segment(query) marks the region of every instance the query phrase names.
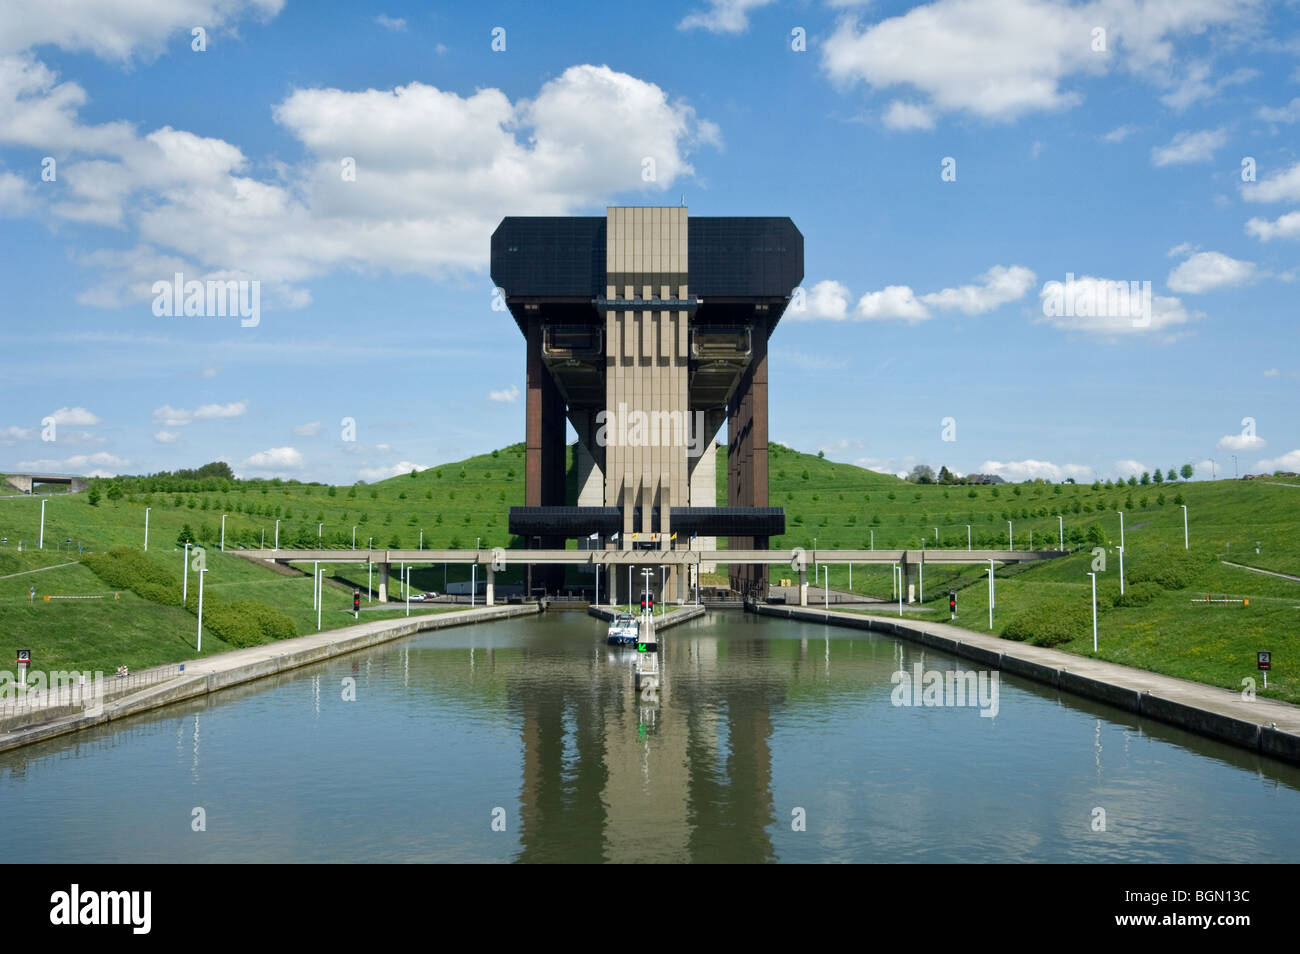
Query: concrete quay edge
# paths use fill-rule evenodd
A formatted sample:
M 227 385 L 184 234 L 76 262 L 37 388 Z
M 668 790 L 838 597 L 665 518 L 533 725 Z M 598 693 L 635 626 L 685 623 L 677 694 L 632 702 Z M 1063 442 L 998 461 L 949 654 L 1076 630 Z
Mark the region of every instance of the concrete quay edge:
M 1292 764 L 1300 764 L 1300 706 L 1261 697 L 1247 702 L 1238 692 L 1102 660 L 972 632 L 945 624 L 805 607 L 757 604 L 754 610 L 759 614 L 886 633 L 1065 691 Z
M 105 703 L 101 712 L 60 719 L 0 734 L 0 752 L 93 727 L 122 718 L 183 701 L 371 647 L 425 631 L 536 614 L 541 609 L 532 603 L 497 606 L 379 621 L 289 639 L 185 662 L 185 674 L 143 689 L 113 703 Z

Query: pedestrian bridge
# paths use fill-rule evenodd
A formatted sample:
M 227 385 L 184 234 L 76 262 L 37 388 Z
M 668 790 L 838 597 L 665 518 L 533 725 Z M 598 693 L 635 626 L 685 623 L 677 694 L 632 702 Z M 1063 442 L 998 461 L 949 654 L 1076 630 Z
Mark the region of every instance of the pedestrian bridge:
M 895 564 L 901 567 L 907 583 L 908 601 L 912 603 L 911 582 L 914 572 L 926 564 L 1007 564 L 1058 558 L 1068 554 L 1060 550 L 893 549 L 872 550 L 792 549 L 743 550 L 661 549 L 512 549 L 498 548 L 466 549 L 243 549 L 225 551 L 248 559 L 280 563 L 362 563 L 375 565 L 379 572 L 379 600 L 386 602 L 390 565 L 451 564 L 484 566 L 486 573 L 486 603 L 493 606 L 495 572 L 510 566 L 547 565 L 585 565 L 603 567 L 612 575 L 613 568 L 662 566 L 683 568 L 715 563 L 786 566 L 799 575 L 801 605 L 807 605 L 807 567 L 813 565 Z

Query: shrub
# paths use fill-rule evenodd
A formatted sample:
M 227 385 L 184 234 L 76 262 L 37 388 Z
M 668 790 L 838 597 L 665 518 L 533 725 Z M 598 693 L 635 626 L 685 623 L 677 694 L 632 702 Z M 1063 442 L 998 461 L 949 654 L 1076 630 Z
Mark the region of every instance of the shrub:
M 230 605 L 233 610 L 254 621 L 263 637 L 269 640 L 275 640 L 292 638 L 298 635 L 294 621 L 286 614 L 265 603 L 254 600 L 234 600 Z
M 1158 583 L 1150 581 L 1131 583 L 1127 585 L 1124 594 L 1115 596 L 1114 605 L 1118 607 L 1143 606 L 1148 605 L 1162 592 L 1162 588 Z
M 1153 582 L 1163 589 L 1181 590 L 1193 583 L 1207 563 L 1207 556 L 1196 551 L 1171 549 L 1166 551 L 1150 551 L 1140 554 L 1135 554 L 1131 565 L 1126 567 L 1127 580 L 1133 583 Z
M 1002 638 L 1029 642 L 1034 645 L 1049 647 L 1065 643 L 1091 632 L 1091 605 L 1060 605 L 1053 602 L 1043 604 L 1023 612 L 1004 625 L 1001 631 Z

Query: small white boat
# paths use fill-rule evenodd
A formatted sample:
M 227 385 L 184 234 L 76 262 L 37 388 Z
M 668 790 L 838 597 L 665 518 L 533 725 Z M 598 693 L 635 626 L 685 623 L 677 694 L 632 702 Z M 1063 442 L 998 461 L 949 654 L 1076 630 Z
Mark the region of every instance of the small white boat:
M 619 613 L 611 620 L 607 636 L 607 644 L 612 645 L 627 646 L 634 645 L 638 642 L 639 634 L 639 623 L 635 616 L 627 613 Z

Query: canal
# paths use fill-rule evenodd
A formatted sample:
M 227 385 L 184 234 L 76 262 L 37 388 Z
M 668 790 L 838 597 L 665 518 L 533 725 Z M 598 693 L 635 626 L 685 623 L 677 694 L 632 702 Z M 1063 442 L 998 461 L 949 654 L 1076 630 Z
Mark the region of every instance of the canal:
M 574 612 L 427 633 L 83 733 L 0 754 L 1 849 L 7 859 L 29 862 L 813 861 L 910 862 L 1255 862 L 1300 859 L 1300 769 L 1004 674 L 943 682 L 943 674 L 973 664 L 888 637 L 786 620 L 719 612 L 664 633 L 663 682 L 655 698 L 633 689 L 632 652 L 603 645 L 604 624 Z M 931 693 L 897 684 L 899 671 L 922 676 Z M 965 682 L 973 689 L 962 699 L 949 690 Z

